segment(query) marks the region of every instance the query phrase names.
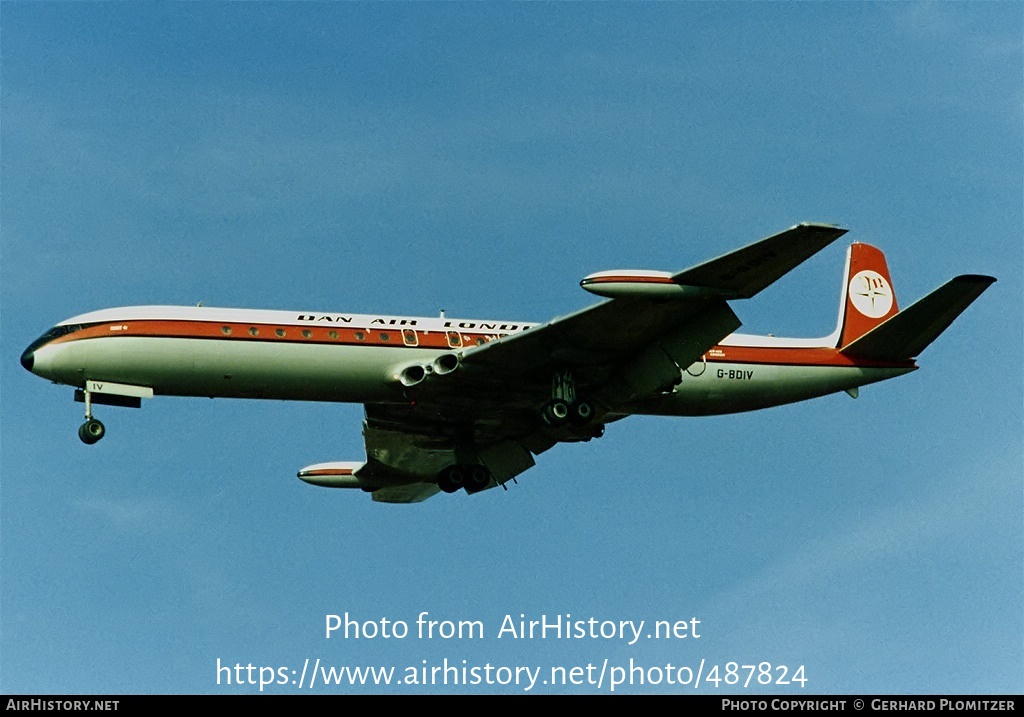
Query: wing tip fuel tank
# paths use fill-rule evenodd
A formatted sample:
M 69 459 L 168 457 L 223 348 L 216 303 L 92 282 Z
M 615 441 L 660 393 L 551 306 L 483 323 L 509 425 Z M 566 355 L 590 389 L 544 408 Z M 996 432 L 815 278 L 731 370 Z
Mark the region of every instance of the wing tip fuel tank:
M 710 295 L 719 295 L 718 291 L 704 287 L 692 286 L 676 283 L 671 272 L 644 270 L 612 270 L 593 273 L 581 280 L 580 285 L 584 290 L 596 295 L 610 298 L 627 297 L 660 298 L 698 298 Z
M 359 468 L 363 466 L 363 462 L 355 461 L 345 461 L 314 464 L 301 469 L 297 474 L 298 478 L 308 484 L 322 487 L 335 488 L 358 488 L 362 487 L 355 473 Z

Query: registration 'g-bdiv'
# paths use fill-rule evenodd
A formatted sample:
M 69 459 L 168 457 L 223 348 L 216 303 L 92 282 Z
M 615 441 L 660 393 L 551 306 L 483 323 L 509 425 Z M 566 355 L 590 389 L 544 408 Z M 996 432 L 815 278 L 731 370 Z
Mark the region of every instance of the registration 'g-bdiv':
M 836 330 L 822 339 L 791 339 L 733 333 L 741 324 L 729 303 L 753 296 L 845 233 L 844 229 L 824 224 L 803 224 L 680 272 L 623 270 L 594 273 L 581 281 L 582 288 L 607 300 L 546 323 L 328 313 L 161 306 L 116 308 L 80 315 L 57 324 L 25 349 L 20 363 L 34 374 L 75 388 L 75 398 L 85 403 L 85 421 L 78 434 L 87 445 L 102 439 L 106 429 L 93 413 L 96 404 L 139 407 L 142 398 L 166 395 L 364 403 L 365 461 L 320 463 L 301 469 L 297 477 L 317 486 L 362 489 L 379 502 L 419 502 L 441 491 L 475 493 L 502 485 L 534 465 L 534 457 L 561 442 L 586 441 L 602 436 L 607 426 L 632 414 L 695 416 L 755 410 L 843 391 L 856 398 L 859 387 L 916 370 L 915 358 L 996 279 L 979 275 L 960 275 L 900 312 L 883 252 L 858 242 L 849 246 Z

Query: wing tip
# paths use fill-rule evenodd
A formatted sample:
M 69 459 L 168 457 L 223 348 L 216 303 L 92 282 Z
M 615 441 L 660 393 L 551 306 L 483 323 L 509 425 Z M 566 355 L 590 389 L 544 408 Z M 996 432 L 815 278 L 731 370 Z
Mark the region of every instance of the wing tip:
M 837 238 L 848 232 L 848 229 L 837 224 L 833 224 L 821 222 L 804 221 L 793 226 L 790 230 L 796 230 L 801 229 L 830 234 Z
M 989 275 L 973 274 L 965 274 L 954 277 L 951 281 L 952 282 L 967 284 L 973 284 L 986 287 L 997 282 L 997 278 Z

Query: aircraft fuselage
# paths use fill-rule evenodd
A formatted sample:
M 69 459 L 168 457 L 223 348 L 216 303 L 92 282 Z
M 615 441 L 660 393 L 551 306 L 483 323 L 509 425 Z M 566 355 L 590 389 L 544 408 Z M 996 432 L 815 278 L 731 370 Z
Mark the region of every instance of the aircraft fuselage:
M 529 322 L 226 309 L 199 307 L 124 307 L 77 316 L 57 325 L 25 350 L 21 363 L 34 373 L 58 383 L 84 388 L 87 380 L 151 387 L 156 395 L 196 396 L 342 402 L 404 402 L 401 372 L 406 366 L 429 366 L 436 360 L 537 326 Z M 680 381 L 673 391 L 639 399 L 628 406 L 628 412 L 670 415 L 705 415 L 757 409 L 841 391 L 908 372 L 917 367 L 910 361 L 886 364 L 851 360 L 823 342 L 734 335 L 725 339 L 679 375 Z

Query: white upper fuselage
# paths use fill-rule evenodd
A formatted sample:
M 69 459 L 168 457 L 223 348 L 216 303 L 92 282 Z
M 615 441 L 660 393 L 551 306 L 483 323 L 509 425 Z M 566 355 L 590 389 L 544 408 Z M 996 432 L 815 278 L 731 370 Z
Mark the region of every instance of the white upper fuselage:
M 82 387 L 85 380 L 106 380 L 152 387 L 157 394 L 347 401 L 395 400 L 396 394 L 395 372 L 409 362 L 430 362 L 440 355 L 482 344 L 536 324 L 459 319 L 370 315 L 334 312 L 296 312 L 204 307 L 142 306 L 101 310 L 69 318 L 30 347 L 34 372 L 58 382 Z M 44 337 L 67 330 L 40 344 Z
M 338 312 L 310 311 L 292 311 L 180 306 L 132 306 L 99 310 L 76 316 L 61 322 L 58 326 L 92 323 L 107 323 L 120 320 L 144 320 L 163 319 L 183 321 L 243 323 L 304 326 L 331 325 L 363 328 L 404 327 L 414 327 L 424 331 L 438 332 L 481 329 L 488 332 L 505 334 L 537 325 L 537 323 L 458 319 L 443 317 L 406 317 L 375 314 L 361 314 Z

